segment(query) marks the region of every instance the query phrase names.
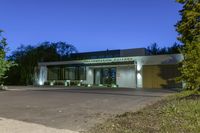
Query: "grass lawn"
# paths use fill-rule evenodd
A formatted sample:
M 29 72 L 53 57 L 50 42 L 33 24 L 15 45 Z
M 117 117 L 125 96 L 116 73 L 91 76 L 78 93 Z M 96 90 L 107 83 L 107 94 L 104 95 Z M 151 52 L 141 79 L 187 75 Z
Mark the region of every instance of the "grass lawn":
M 158 132 L 165 133 L 200 133 L 200 92 L 185 91 L 178 94 L 168 97 L 167 98 L 147 107 L 139 111 L 134 113 L 132 112 L 128 112 L 109 119 L 105 122 L 102 124 L 97 125 L 88 132 L 93 133 L 154 133 Z

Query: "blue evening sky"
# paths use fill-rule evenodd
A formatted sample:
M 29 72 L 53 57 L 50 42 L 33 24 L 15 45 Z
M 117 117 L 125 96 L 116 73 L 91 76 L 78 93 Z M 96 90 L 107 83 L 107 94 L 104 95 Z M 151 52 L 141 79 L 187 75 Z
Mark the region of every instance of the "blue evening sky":
M 0 0 L 0 29 L 3 29 L 6 33 L 3 35 L 7 37 L 10 49 L 13 50 L 17 48 L 20 44 L 37 44 L 44 41 L 64 41 L 72 44 L 76 46 L 80 52 L 113 49 L 121 49 L 142 47 L 146 47 L 152 43 L 156 42 L 161 46 L 169 46 L 177 41 L 177 35 L 174 26 L 180 18 L 178 11 L 182 7 L 174 0 Z

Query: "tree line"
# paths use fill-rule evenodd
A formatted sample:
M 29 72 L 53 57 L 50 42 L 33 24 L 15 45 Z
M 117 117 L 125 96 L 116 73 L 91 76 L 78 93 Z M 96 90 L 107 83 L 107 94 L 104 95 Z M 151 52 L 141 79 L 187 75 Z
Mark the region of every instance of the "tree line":
M 151 55 L 155 55 L 170 54 L 174 54 L 181 53 L 181 50 L 183 47 L 184 46 L 175 42 L 172 46 L 166 47 L 158 47 L 160 46 L 156 43 L 151 44 L 151 45 L 146 48 L 148 54 Z
M 38 62 L 42 62 L 57 61 L 67 60 L 70 58 L 70 54 L 74 53 L 78 52 L 77 51 L 76 47 L 70 44 L 68 44 L 64 42 L 44 42 L 35 46 L 33 45 L 21 45 L 21 46 L 16 49 L 18 50 L 13 51 L 11 55 L 6 58 L 8 59 L 6 60 L 16 62 L 14 63 L 18 64 L 10 68 L 10 70 L 6 72 L 7 77 L 4 81 L 5 84 L 10 85 L 32 85 L 34 82 L 34 71 L 38 64 Z

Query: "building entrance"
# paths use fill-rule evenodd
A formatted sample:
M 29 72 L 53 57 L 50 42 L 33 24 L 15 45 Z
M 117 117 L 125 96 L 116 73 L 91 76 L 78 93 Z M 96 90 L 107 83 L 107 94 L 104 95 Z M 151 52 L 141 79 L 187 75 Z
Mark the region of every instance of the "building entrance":
M 113 68 L 95 68 L 94 71 L 94 84 L 97 85 L 101 84 L 103 85 L 107 85 L 116 84 L 116 68 L 112 67 Z

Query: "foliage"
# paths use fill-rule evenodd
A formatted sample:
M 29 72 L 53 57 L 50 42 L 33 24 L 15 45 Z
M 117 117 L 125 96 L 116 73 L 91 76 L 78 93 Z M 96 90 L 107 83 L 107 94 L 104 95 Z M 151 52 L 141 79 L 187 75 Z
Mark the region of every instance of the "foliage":
M 2 32 L 4 31 L 0 30 L 0 83 L 3 83 L 3 79 L 6 78 L 5 75 L 6 71 L 8 71 L 10 67 L 14 65 L 15 64 L 10 61 L 8 61 L 4 58 L 6 58 L 6 53 L 8 49 L 7 50 L 7 45 L 8 45 L 6 40 L 7 39 L 3 37 L 2 34 Z
M 182 45 L 175 43 L 170 47 L 164 47 L 160 48 L 157 43 L 155 43 L 151 44 L 151 45 L 147 47 L 147 50 L 150 55 L 154 55 L 169 54 L 173 54 L 180 53 L 180 49 L 182 49 Z
M 182 63 L 181 74 L 182 74 L 179 80 L 183 80 L 186 83 L 185 86 L 186 89 L 191 90 L 199 89 L 200 85 L 200 53 L 200 43 L 194 42 L 189 44 L 187 43 L 182 51 L 182 52 L 184 55 L 184 59 Z
M 74 46 L 70 44 L 66 44 L 65 42 L 59 42 L 51 44 L 54 45 L 57 50 L 57 53 L 61 56 L 61 60 L 64 60 L 68 58 L 69 56 L 70 58 L 70 54 L 76 52 L 77 52 L 77 50 Z
M 52 43 L 48 42 L 44 42 L 36 46 L 27 45 L 27 46 L 22 45 L 15 51 L 12 54 L 9 58 L 9 60 L 14 61 L 19 65 L 14 67 L 6 74 L 10 77 L 4 81 L 6 82 L 4 83 L 11 85 L 28 85 L 33 84 L 34 80 L 34 72 L 38 64 L 38 62 L 47 62 L 52 61 L 67 60 L 67 59 L 71 53 L 77 52 L 76 48 L 73 45 L 67 44 L 64 42 L 60 42 Z M 17 80 L 12 80 L 14 79 L 19 79 Z
M 182 68 L 180 68 L 182 75 L 180 78 L 185 84 L 185 89 L 189 89 L 191 90 L 200 88 L 200 58 L 199 60 L 200 54 L 200 0 L 178 0 L 176 1 L 182 4 L 183 4 L 183 9 L 179 12 L 182 17 L 180 21 L 178 22 L 176 26 L 179 33 L 179 35 L 178 39 L 184 44 L 184 49 L 180 52 L 182 53 L 184 57 L 184 61 L 182 63 Z
M 180 33 L 178 39 L 184 43 L 190 43 L 194 41 L 195 40 L 200 37 L 200 1 L 198 0 L 178 0 L 176 1 L 182 4 L 183 4 L 183 8 L 180 12 L 181 17 L 182 16 L 181 20 L 176 24 L 178 33 Z

